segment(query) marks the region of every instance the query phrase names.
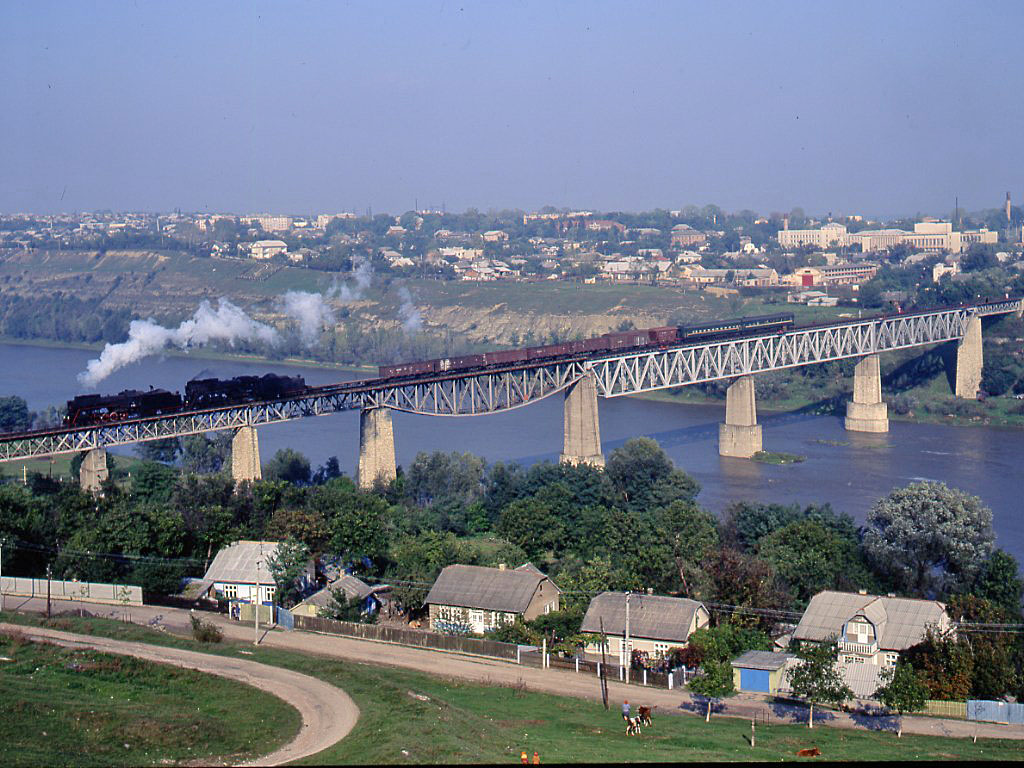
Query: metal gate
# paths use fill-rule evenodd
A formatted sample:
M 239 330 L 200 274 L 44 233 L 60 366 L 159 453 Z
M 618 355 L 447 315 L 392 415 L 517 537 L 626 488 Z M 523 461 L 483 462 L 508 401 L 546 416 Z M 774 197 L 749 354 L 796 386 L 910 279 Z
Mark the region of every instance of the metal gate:
M 740 668 L 740 689 L 744 691 L 770 693 L 770 671 L 757 669 L 744 668 Z
M 290 630 L 294 630 L 294 615 L 289 611 L 280 607 L 276 607 L 276 621 L 277 625 L 285 629 Z

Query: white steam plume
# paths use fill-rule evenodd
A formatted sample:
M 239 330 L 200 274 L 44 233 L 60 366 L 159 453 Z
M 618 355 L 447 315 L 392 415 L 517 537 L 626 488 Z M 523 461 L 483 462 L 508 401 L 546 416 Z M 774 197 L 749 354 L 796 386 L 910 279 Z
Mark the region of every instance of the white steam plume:
M 411 295 L 406 287 L 402 286 L 399 290 L 399 295 L 402 301 L 399 312 L 405 331 L 411 333 L 422 331 L 423 324 L 422 317 L 419 311 L 413 303 Z
M 369 261 L 361 261 L 354 271 L 354 286 L 347 283 L 342 285 L 334 285 L 328 292 L 328 297 L 336 297 L 345 302 L 359 300 L 372 283 L 373 269 Z
M 297 291 L 290 291 L 278 300 L 278 304 L 284 313 L 297 322 L 302 342 L 308 347 L 313 346 L 319 337 L 320 333 L 325 327 L 334 323 L 334 313 L 322 294 Z
M 184 321 L 176 328 L 166 328 L 151 320 L 135 320 L 130 323 L 128 339 L 120 343 L 106 345 L 98 358 L 89 361 L 86 370 L 78 375 L 79 382 L 91 388 L 120 368 L 157 353 L 169 346 L 175 346 L 183 349 L 205 345 L 213 341 L 225 341 L 233 345 L 237 341 L 257 340 L 272 343 L 278 342 L 278 335 L 275 329 L 251 318 L 241 309 L 229 301 L 221 298 L 215 311 L 208 301 L 204 300 L 191 318 Z

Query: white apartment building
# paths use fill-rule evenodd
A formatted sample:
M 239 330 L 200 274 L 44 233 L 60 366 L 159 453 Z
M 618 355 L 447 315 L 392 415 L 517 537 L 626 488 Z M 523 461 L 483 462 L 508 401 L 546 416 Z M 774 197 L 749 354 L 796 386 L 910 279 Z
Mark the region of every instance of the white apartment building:
M 268 232 L 279 231 L 286 231 L 292 228 L 292 217 L 271 215 L 259 215 L 246 217 L 245 221 L 250 224 L 259 224 L 263 230 Z
M 778 243 L 785 248 L 795 248 L 809 246 L 820 248 L 860 245 L 862 252 L 882 251 L 903 244 L 926 251 L 946 251 L 958 254 L 974 243 L 993 244 L 998 243 L 998 233 L 984 228 L 977 230 L 954 231 L 951 222 L 930 220 L 915 223 L 913 232 L 897 229 L 864 230 L 850 234 L 844 225 L 833 223 L 825 224 L 819 229 L 793 230 L 782 230 L 777 233 Z

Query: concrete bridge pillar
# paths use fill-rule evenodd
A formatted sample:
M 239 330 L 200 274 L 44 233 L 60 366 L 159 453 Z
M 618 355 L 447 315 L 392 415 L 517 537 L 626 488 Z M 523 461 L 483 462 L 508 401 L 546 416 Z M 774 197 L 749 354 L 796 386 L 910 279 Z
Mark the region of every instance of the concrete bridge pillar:
M 726 412 L 726 423 L 720 424 L 719 437 L 719 452 L 722 456 L 742 458 L 750 458 L 756 453 L 762 450 L 762 426 L 757 424 L 754 382 L 752 376 L 742 376 L 735 380 L 727 389 Z
M 845 427 L 848 431 L 879 433 L 888 432 L 887 404 L 882 401 L 881 392 L 880 359 L 878 355 L 870 355 L 861 359 L 855 367 L 853 400 L 847 404 Z
M 955 396 L 959 398 L 975 399 L 981 387 L 983 360 L 983 348 L 981 319 L 978 315 L 969 320 L 964 337 L 958 343 L 957 348 L 956 365 Z
M 232 477 L 237 485 L 245 481 L 253 482 L 261 479 L 262 475 L 257 432 L 256 427 L 246 426 L 238 429 L 233 437 L 231 451 L 231 465 Z
M 601 449 L 596 381 L 592 371 L 565 390 L 564 402 L 564 436 L 563 451 L 560 457 L 560 462 L 571 464 L 587 464 L 597 467 L 603 467 L 605 462 Z
M 390 409 L 381 407 L 361 410 L 360 419 L 360 447 L 357 477 L 359 488 L 371 489 L 378 480 L 387 483 L 395 479 L 397 475 L 392 421 Z
M 100 491 L 102 484 L 110 477 L 107 462 L 107 451 L 102 448 L 96 448 L 88 451 L 83 458 L 80 468 L 80 486 L 82 490 L 95 493 Z

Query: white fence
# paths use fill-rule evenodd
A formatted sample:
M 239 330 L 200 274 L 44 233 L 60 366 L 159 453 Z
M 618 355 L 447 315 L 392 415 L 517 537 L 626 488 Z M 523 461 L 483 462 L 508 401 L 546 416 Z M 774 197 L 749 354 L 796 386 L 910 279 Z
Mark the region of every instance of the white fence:
M 55 580 L 51 580 L 48 585 L 51 598 L 55 600 L 67 600 L 98 603 L 130 605 L 143 605 L 142 588 L 138 586 Z M 47 580 L 30 578 L 0 576 L 0 591 L 4 596 L 19 597 L 37 597 L 45 598 L 47 594 Z

